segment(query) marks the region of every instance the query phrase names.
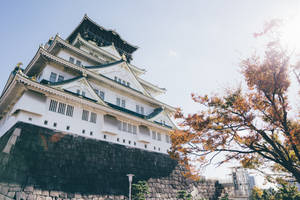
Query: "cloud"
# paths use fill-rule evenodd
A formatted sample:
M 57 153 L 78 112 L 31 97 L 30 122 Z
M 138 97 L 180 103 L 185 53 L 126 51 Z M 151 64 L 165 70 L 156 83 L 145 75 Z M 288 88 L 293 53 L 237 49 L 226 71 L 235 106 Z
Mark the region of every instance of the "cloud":
M 179 54 L 175 51 L 171 49 L 170 49 L 168 53 L 169 56 L 173 57 L 177 57 L 178 55 Z

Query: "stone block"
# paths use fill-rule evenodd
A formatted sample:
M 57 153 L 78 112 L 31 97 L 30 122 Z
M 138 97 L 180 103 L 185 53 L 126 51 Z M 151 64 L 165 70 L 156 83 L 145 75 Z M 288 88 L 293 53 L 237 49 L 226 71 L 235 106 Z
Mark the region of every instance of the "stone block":
M 7 186 L 2 186 L 0 192 L 1 194 L 6 195 L 7 195 L 8 191 L 9 191 L 9 187 Z
M 50 196 L 53 197 L 59 197 L 60 192 L 56 191 L 50 191 Z
M 33 194 L 37 195 L 41 195 L 42 193 L 43 192 L 39 189 L 35 189 L 33 192 Z
M 7 195 L 8 197 L 13 198 L 15 197 L 15 192 L 8 192 Z
M 35 200 L 35 195 L 31 194 L 30 193 L 27 197 L 27 200 Z
M 17 192 L 16 195 L 16 200 L 22 200 L 23 198 L 23 200 L 27 199 L 27 194 L 24 192 Z
M 67 193 L 64 192 L 60 192 L 59 197 L 64 199 L 67 198 Z
M 16 186 L 12 186 L 9 188 L 9 192 L 20 192 L 21 191 L 21 187 L 17 185 Z
M 82 195 L 78 193 L 75 193 L 74 197 L 77 199 L 82 198 Z
M 24 189 L 25 192 L 33 192 L 34 191 L 34 187 L 32 186 L 26 186 Z
M 42 191 L 42 196 L 49 196 L 49 191 L 45 190 Z

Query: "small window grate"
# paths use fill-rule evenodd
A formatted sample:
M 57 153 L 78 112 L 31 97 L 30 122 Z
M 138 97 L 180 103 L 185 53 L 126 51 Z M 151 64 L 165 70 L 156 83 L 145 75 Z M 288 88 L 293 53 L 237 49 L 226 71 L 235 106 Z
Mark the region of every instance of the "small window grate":
M 82 120 L 87 121 L 88 121 L 89 113 L 89 111 L 85 110 L 83 110 L 82 115 Z
M 96 113 L 91 112 L 90 121 L 90 122 L 95 123 L 96 123 L 97 115 Z
M 74 107 L 70 105 L 67 105 L 66 115 L 72 117 L 73 117 L 73 115 Z
M 56 111 L 58 102 L 54 100 L 51 100 L 50 102 L 49 111 L 57 112 Z
M 66 104 L 62 103 L 59 103 L 58 109 L 58 113 L 62 114 L 66 114 L 65 113 Z

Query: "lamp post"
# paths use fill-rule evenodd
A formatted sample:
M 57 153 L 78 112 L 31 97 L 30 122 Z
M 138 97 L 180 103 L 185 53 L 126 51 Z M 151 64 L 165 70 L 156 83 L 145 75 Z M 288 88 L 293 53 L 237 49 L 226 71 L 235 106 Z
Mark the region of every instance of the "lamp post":
M 132 181 L 134 174 L 127 174 L 129 181 L 129 200 L 131 200 L 131 187 Z

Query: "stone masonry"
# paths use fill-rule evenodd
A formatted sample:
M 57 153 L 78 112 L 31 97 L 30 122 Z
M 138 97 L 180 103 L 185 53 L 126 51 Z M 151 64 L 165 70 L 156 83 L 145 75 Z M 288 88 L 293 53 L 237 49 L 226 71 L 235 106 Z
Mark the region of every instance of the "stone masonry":
M 175 200 L 178 191 L 184 190 L 193 195 L 197 199 L 216 199 L 220 194 L 220 185 L 214 181 L 204 180 L 196 182 L 188 179 L 182 175 L 185 169 L 179 165 L 167 155 L 131 148 L 116 144 L 55 132 L 52 130 L 34 126 L 23 123 L 19 123 L 4 135 L 0 139 L 0 199 L 11 200 L 9 199 L 25 200 L 38 199 L 43 200 L 74 199 L 95 199 L 102 200 L 114 199 L 119 200 L 124 199 L 128 199 L 128 179 L 126 175 L 130 173 L 134 174 L 134 183 L 140 180 L 146 180 L 150 189 L 146 199 L 153 200 Z M 21 129 L 20 133 L 16 130 Z M 9 151 L 6 149 L 9 145 Z

